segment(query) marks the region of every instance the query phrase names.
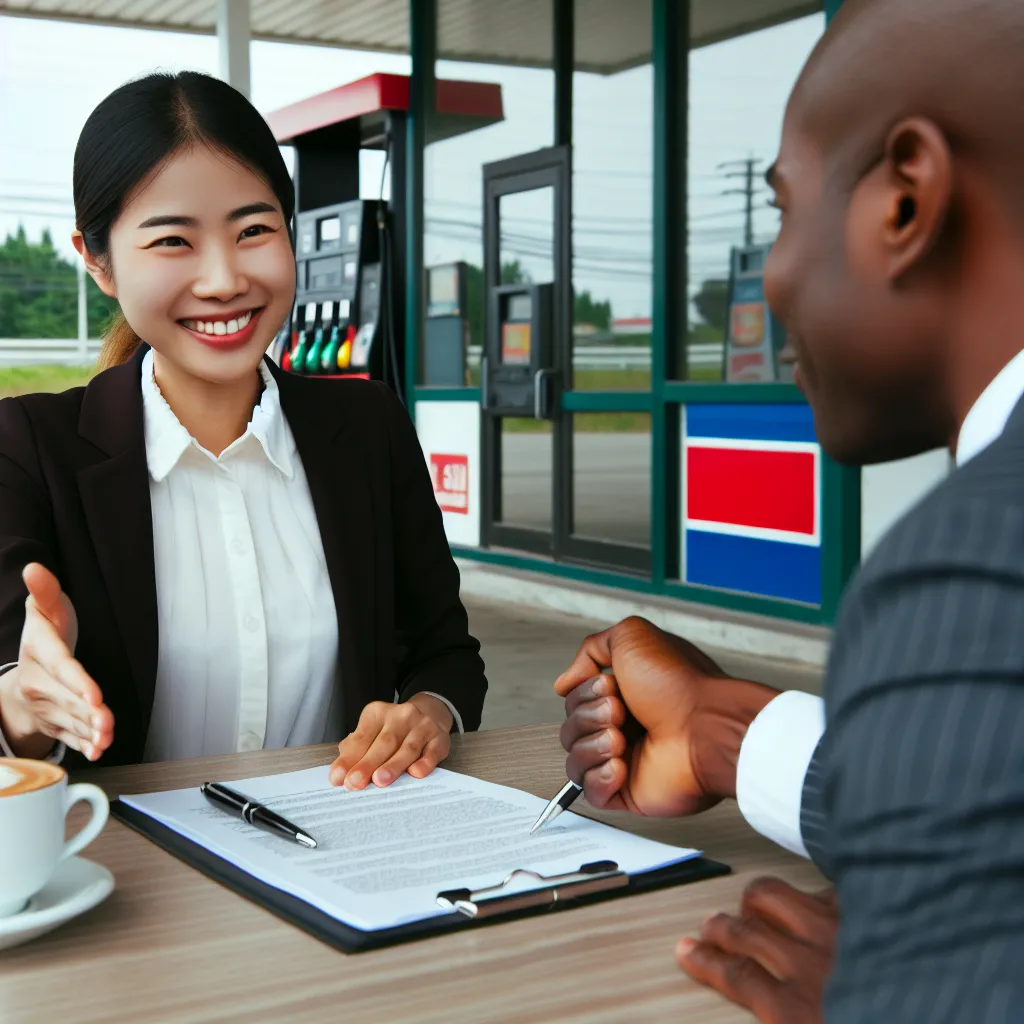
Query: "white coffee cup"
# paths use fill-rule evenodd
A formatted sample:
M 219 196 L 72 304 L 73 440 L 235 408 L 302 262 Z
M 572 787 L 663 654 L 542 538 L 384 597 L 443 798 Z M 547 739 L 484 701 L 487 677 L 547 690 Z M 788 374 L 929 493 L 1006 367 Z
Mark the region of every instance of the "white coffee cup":
M 109 806 L 105 793 L 96 785 L 79 783 L 69 786 L 66 772 L 60 766 L 37 760 L 0 757 L 0 920 L 22 911 L 32 896 L 42 890 L 62 861 L 80 851 L 95 839 L 108 820 Z M 92 815 L 85 827 L 69 840 L 65 841 L 65 818 L 71 807 L 81 801 L 86 801 L 92 806 Z

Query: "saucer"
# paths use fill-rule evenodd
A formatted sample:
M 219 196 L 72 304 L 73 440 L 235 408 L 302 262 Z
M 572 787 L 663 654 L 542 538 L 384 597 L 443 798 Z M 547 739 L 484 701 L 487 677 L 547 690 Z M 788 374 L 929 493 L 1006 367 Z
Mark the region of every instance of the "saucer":
M 105 867 L 81 857 L 71 857 L 61 863 L 45 887 L 30 900 L 28 906 L 19 913 L 0 919 L 0 951 L 39 937 L 96 906 L 106 898 L 114 888 L 114 875 Z

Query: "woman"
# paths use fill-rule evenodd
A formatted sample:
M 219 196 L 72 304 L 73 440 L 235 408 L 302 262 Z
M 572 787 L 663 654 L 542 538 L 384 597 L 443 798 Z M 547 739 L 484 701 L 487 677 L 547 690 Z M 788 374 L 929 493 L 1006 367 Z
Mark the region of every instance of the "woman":
M 427 472 L 411 422 L 383 384 L 304 379 L 284 374 L 262 357 L 294 302 L 293 187 L 272 134 L 256 110 L 235 90 L 205 74 L 152 75 L 115 90 L 90 116 L 79 139 L 74 161 L 75 245 L 100 290 L 118 300 L 122 314 L 104 340 L 99 373 L 84 389 L 0 401 L 0 663 L 0 741 L 6 754 L 86 760 L 111 765 L 340 740 L 330 779 L 354 789 L 387 784 L 404 772 L 423 778 L 448 754 L 450 730 L 478 727 L 486 683 Z

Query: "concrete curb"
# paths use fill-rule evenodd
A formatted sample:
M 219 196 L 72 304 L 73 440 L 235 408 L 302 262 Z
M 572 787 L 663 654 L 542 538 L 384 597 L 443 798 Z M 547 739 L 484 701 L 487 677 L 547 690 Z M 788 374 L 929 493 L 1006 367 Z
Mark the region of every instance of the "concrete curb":
M 464 595 L 530 607 L 549 609 L 602 623 L 611 624 L 631 615 L 641 615 L 662 628 L 687 638 L 696 644 L 761 657 L 798 662 L 817 667 L 825 666 L 832 631 L 824 627 L 807 626 L 761 616 L 735 614 L 707 606 L 574 582 L 568 583 L 540 574 L 500 568 L 466 559 L 457 559 Z

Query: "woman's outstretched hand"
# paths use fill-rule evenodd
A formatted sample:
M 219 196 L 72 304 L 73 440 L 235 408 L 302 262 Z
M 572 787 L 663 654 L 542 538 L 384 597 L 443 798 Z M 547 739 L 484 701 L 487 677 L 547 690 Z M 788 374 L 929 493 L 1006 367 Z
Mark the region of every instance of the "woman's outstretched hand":
M 30 563 L 22 573 L 29 593 L 17 667 L 0 676 L 0 728 L 14 755 L 36 758 L 46 757 L 57 740 L 82 753 L 90 760 L 97 760 L 113 740 L 114 719 L 111 710 L 104 705 L 101 689 L 74 657 L 78 631 L 77 619 L 73 606 L 53 573 L 38 563 Z

